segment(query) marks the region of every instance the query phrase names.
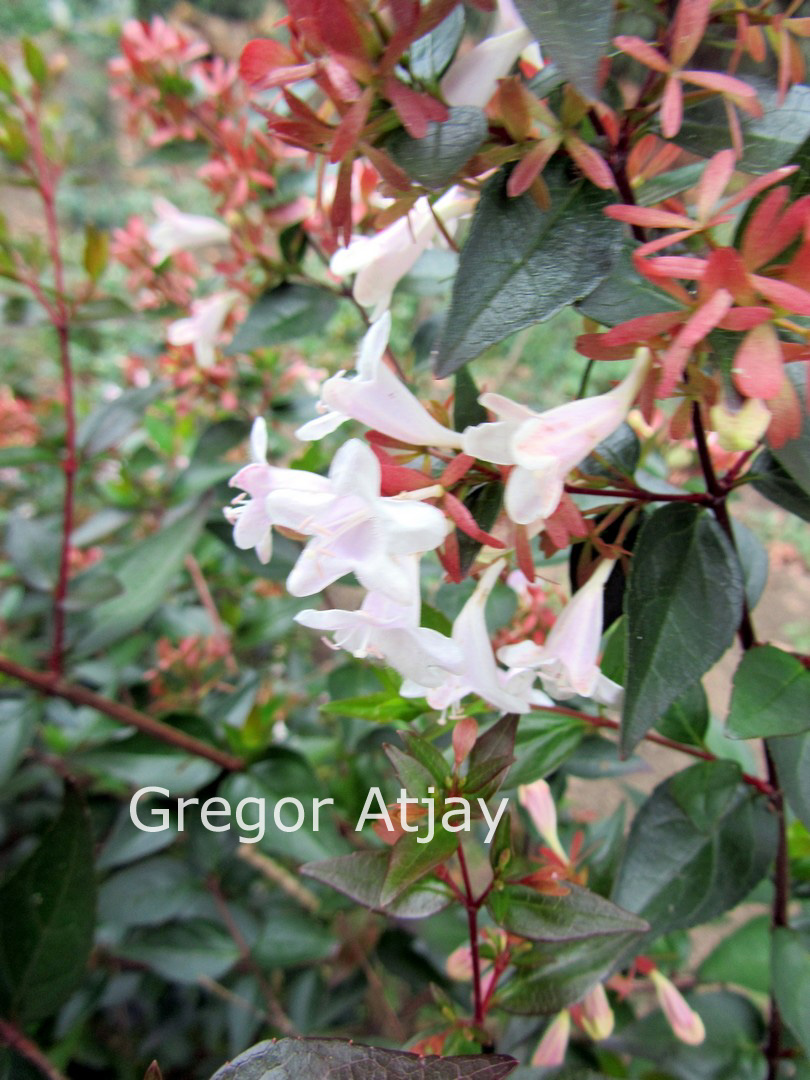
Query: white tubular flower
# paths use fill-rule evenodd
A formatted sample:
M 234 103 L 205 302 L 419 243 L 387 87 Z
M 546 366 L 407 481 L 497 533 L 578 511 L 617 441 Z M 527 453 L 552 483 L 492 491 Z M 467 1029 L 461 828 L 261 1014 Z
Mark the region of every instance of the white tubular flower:
M 452 640 L 460 650 L 463 666 L 460 672 L 446 670 L 443 683 L 432 689 L 407 678 L 400 689 L 402 697 L 425 697 L 432 708 L 445 711 L 456 705 L 469 694 L 475 694 L 502 712 L 525 713 L 529 711 L 531 704 L 549 703 L 547 696 L 531 690 L 535 677 L 533 671 L 505 671 L 499 668 L 496 662 L 485 621 L 485 605 L 503 565 L 503 560 L 498 560 L 489 567 L 481 577 L 473 593 L 453 623 Z
M 530 1065 L 550 1067 L 558 1066 L 564 1063 L 570 1035 L 571 1024 L 569 1011 L 565 1008 L 553 1019 L 546 1030 L 531 1059 Z
M 359 440 L 350 440 L 339 449 L 330 467 L 328 492 L 316 493 L 290 489 L 272 491 L 265 500 L 268 517 L 275 523 L 312 537 L 287 579 L 287 590 L 294 596 L 313 595 L 347 573 L 354 573 L 366 589 L 378 592 L 402 604 L 409 603 L 412 592 L 411 577 L 399 557 L 422 553 L 437 547 L 447 535 L 445 516 L 437 508 L 417 501 L 380 496 L 381 472 L 379 462 L 370 448 Z
M 155 251 L 159 262 L 178 251 L 224 243 L 230 239 L 230 228 L 222 222 L 210 217 L 182 212 L 168 200 L 159 197 L 154 200 L 153 206 L 159 220 L 148 228 L 147 235 L 149 243 Z
M 653 969 L 650 973 L 659 1003 L 675 1035 L 683 1042 L 689 1045 L 699 1045 L 705 1040 L 705 1028 L 701 1017 L 690 1007 L 674 984 L 657 969 Z
M 267 432 L 265 420 L 258 418 L 254 422 L 251 433 L 251 463 L 240 470 L 229 480 L 230 486 L 241 489 L 242 494 L 236 497 L 233 504 L 224 510 L 225 517 L 234 527 L 234 542 L 236 547 L 244 551 L 254 547 L 259 561 L 266 564 L 272 556 L 272 527 L 274 523 L 266 507 L 266 497 L 274 490 L 293 489 L 302 494 L 329 491 L 329 483 L 326 478 L 306 471 L 274 467 L 267 464 Z
M 342 371 L 324 382 L 317 408 L 321 415 L 301 426 L 295 433 L 301 440 L 316 440 L 333 431 L 350 418 L 384 434 L 412 445 L 426 445 L 461 449 L 462 435 L 436 422 L 405 385 L 383 361 L 392 322 L 387 311 L 368 331 L 362 341 L 357 363 L 357 375 L 348 379 Z
M 603 623 L 603 597 L 605 585 L 616 560 L 603 560 L 586 583 L 574 594 L 558 617 L 544 644 L 540 646 L 528 640 L 499 650 L 499 659 L 512 666 L 536 669 L 547 693 L 554 699 L 563 700 L 578 695 L 611 706 L 617 706 L 621 701 L 623 692 L 621 687 L 601 673 L 598 663 Z
M 600 1041 L 609 1037 L 614 1030 L 615 1020 L 614 1014 L 607 997 L 603 984 L 599 982 L 591 989 L 582 1001 L 581 1023 L 587 1034 L 595 1041 Z
M 506 484 L 505 509 L 510 519 L 518 524 L 531 525 L 550 516 L 557 507 L 564 489 L 565 477 L 622 423 L 646 377 L 650 364 L 649 349 L 638 349 L 633 369 L 621 383 L 605 394 L 570 402 L 542 413 L 536 413 L 497 394 L 483 394 L 479 401 L 498 416 L 498 421 L 467 428 L 463 437 L 464 453 L 500 465 L 514 465 Z
M 340 249 L 331 257 L 330 270 L 339 277 L 356 274 L 353 290 L 354 297 L 360 304 L 374 308 L 372 319 L 377 320 L 389 306 L 394 289 L 403 276 L 408 273 L 423 253 L 441 235 L 436 216 L 447 226 L 460 217 L 470 213 L 477 199 L 459 187 L 454 187 L 437 200 L 432 209 L 427 195 L 418 199 L 409 213 L 375 235 L 354 237 L 347 248 Z
M 562 846 L 558 834 L 556 809 L 549 785 L 544 779 L 538 779 L 530 784 L 518 786 L 518 796 L 520 804 L 526 809 L 536 829 L 547 845 L 564 864 L 569 864 L 569 858 Z
M 233 290 L 213 294 L 205 299 L 195 300 L 192 304 L 192 314 L 188 317 L 175 320 L 167 326 L 166 337 L 170 344 L 177 346 L 192 345 L 195 357 L 199 366 L 205 368 L 212 366 L 215 358 L 215 352 L 219 337 L 228 314 L 241 295 Z
M 534 41 L 531 33 L 526 27 L 519 27 L 483 40 L 471 50 L 457 57 L 452 63 L 440 83 L 443 98 L 449 106 L 474 106 L 482 109 L 487 105 L 496 89 L 498 80 L 507 75 L 520 55 Z
M 385 661 L 405 678 L 413 679 L 427 686 L 439 686 L 449 670 L 461 670 L 462 660 L 458 647 L 449 637 L 419 625 L 421 599 L 419 593 L 418 560 L 414 555 L 399 559 L 402 570 L 410 578 L 411 596 L 407 603 L 398 603 L 380 592 L 368 592 L 359 610 L 305 610 L 295 615 L 295 620 L 305 626 L 333 634 L 334 646 L 350 651 L 356 658 L 375 657 Z

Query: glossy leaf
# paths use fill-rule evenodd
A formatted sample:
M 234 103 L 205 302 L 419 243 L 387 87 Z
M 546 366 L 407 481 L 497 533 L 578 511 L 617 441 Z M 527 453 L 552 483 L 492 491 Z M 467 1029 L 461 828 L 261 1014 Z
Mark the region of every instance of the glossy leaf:
M 146 967 L 168 981 L 188 985 L 198 985 L 201 979 L 218 979 L 229 971 L 240 958 L 240 949 L 226 929 L 211 921 L 196 919 L 185 922 L 157 927 L 144 927 L 132 931 L 124 942 L 116 946 L 116 954 L 124 959 Z
M 678 310 L 679 306 L 673 298 L 639 275 L 633 263 L 631 249 L 624 248 L 607 275 L 597 287 L 576 305 L 578 312 L 610 328 L 633 318 Z
M 38 847 L 15 870 L 0 887 L 0 996 L 4 1012 L 15 1014 L 26 1021 L 40 1020 L 54 1013 L 82 981 L 92 945 L 95 916 L 95 896 L 93 854 L 93 838 L 88 816 L 79 795 L 70 787 L 66 792 L 61 814 L 44 835 Z
M 449 118 L 441 123 L 429 123 L 426 136 L 418 139 L 412 137 L 403 128 L 396 132 L 385 144 L 385 148 L 395 163 L 401 167 L 412 180 L 428 188 L 439 190 L 447 186 L 484 142 L 488 129 L 486 115 L 481 109 L 471 106 L 461 106 L 449 109 Z
M 791 809 L 810 831 L 810 786 L 807 781 L 810 771 L 810 733 L 801 735 L 773 738 L 768 741 L 768 749 L 775 763 L 781 786 Z
M 787 373 L 797 392 L 802 405 L 802 429 L 797 437 L 790 439 L 779 448 L 772 451 L 775 457 L 803 492 L 810 497 L 810 417 L 807 406 L 806 379 L 805 364 L 788 365 Z M 808 102 L 810 102 L 810 87 L 806 87 L 808 94 Z
M 415 919 L 429 917 L 449 905 L 450 896 L 446 888 L 437 881 L 421 882 L 406 889 L 389 904 L 384 905 L 381 898 L 388 871 L 389 851 L 370 851 L 351 854 L 300 866 L 300 873 L 330 886 L 365 907 L 375 910 L 383 910 L 398 918 Z
M 721 914 L 742 900 L 766 873 L 774 854 L 776 823 L 765 799 L 740 781 L 741 769 L 730 761 L 701 762 L 661 783 L 638 811 L 632 826 L 612 896 L 613 901 L 648 920 L 657 934 L 695 925 Z
M 338 1039 L 288 1039 L 261 1043 L 245 1052 L 216 1072 L 211 1080 L 264 1080 L 272 1075 L 282 1080 L 335 1080 L 342 1075 L 357 1080 L 382 1080 L 385 1076 L 400 1080 L 502 1080 L 516 1068 L 517 1062 L 513 1058 L 502 1055 L 469 1055 L 450 1057 L 421 1056 L 400 1051 L 364 1046 Z
M 803 490 L 790 474 L 769 451 L 765 450 L 758 455 L 749 473 L 754 488 L 767 499 L 805 521 L 810 522 L 810 495 Z
M 600 62 L 610 43 L 613 4 L 595 0 L 517 0 L 517 7 L 527 26 L 568 82 L 572 82 L 586 98 L 598 98 L 598 71 Z
M 510 199 L 505 190 L 509 172 L 502 170 L 487 182 L 475 213 L 456 276 L 450 310 L 438 348 L 436 374 L 443 378 L 509 334 L 550 317 L 563 307 L 588 295 L 611 270 L 622 228 L 602 214 L 609 197 L 585 181 L 572 182 L 561 164 L 552 163 L 543 174 L 551 195 L 551 208 L 546 212 L 539 210 L 529 194 Z
M 144 413 L 150 404 L 167 391 L 164 383 L 156 381 L 147 386 L 126 390 L 111 401 L 102 405 L 88 416 L 79 429 L 77 440 L 78 447 L 86 456 L 94 456 L 120 444 L 124 438 L 132 432 L 142 420 Z
M 781 1015 L 803 1047 L 805 1053 L 810 1058 L 810 1012 L 807 1007 L 810 996 L 810 952 L 805 938 L 795 931 L 778 927 L 773 933 L 772 978 L 773 989 Z
M 709 725 L 710 717 L 708 699 L 701 683 L 697 682 L 676 699 L 656 725 L 658 731 L 664 736 L 689 745 L 702 746 Z
M 721 527 L 709 513 L 689 504 L 670 503 L 650 516 L 643 526 L 634 551 L 626 600 L 627 632 L 627 666 L 625 703 L 622 721 L 621 746 L 627 754 L 687 687 L 699 679 L 723 654 L 732 641 L 740 621 L 743 593 L 742 575 L 737 557 Z
M 507 931 L 531 940 L 545 942 L 565 942 L 614 935 L 641 935 L 649 929 L 648 924 L 643 920 L 583 887 L 566 882 L 559 886 L 567 890 L 564 895 L 550 895 L 529 886 L 509 885 L 490 894 L 488 908 L 494 920 Z
M 269 347 L 305 336 L 320 333 L 331 319 L 337 308 L 337 298 L 325 289 L 307 285 L 285 283 L 264 294 L 256 301 L 244 322 L 225 351 L 228 355 Z
M 456 851 L 459 843 L 459 834 L 443 830 L 437 821 L 434 837 L 428 842 L 419 842 L 421 834 L 427 835 L 425 828 L 420 828 L 420 833 L 407 833 L 401 837 L 392 848 L 388 868 L 380 895 L 380 901 L 383 907 L 387 907 L 407 889 L 431 871 L 449 859 Z
M 770 916 L 759 914 L 722 939 L 701 964 L 697 974 L 702 982 L 720 982 L 734 984 L 766 995 L 770 989 L 771 944 L 770 939 Z
M 515 762 L 509 772 L 506 781 L 508 787 L 513 788 L 520 784 L 526 784 L 549 775 L 562 765 L 579 746 L 588 728 L 586 723 L 571 717 L 534 713 L 522 717 L 517 732 L 515 750 Z
M 458 4 L 442 22 L 429 33 L 413 42 L 409 49 L 409 67 L 412 74 L 418 79 L 433 81 L 438 79 L 452 60 L 463 34 L 465 22 L 463 5 Z
M 810 673 L 798 659 L 772 645 L 762 645 L 749 650 L 744 654 L 735 673 L 726 731 L 730 736 L 738 738 L 755 738 L 799 734 L 810 729 Z

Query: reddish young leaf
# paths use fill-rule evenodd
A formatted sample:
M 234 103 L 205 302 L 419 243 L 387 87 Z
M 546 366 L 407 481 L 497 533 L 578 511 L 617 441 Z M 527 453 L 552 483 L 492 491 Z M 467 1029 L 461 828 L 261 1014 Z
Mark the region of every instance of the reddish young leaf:
M 755 109 L 757 114 L 761 114 L 761 107 L 757 101 L 755 88 L 739 79 L 719 72 L 689 70 L 681 72 L 681 78 L 685 81 L 723 94 L 732 98 L 738 106 L 750 112 Z
M 702 222 L 708 221 L 712 211 L 726 188 L 733 174 L 735 166 L 735 155 L 733 150 L 724 150 L 714 155 L 709 161 L 702 175 L 696 191 L 696 206 L 698 219 Z
M 589 145 L 577 136 L 568 134 L 564 141 L 566 149 L 586 177 L 596 186 L 603 189 L 610 189 L 615 187 L 614 177 L 608 165 L 595 148 Z
M 755 300 L 755 294 L 739 252 L 735 248 L 726 247 L 713 250 L 705 263 L 698 290 L 698 297 L 701 302 L 708 300 L 718 289 L 725 288 L 738 304 L 752 304 Z
M 783 360 L 779 339 L 771 323 L 765 323 L 753 329 L 747 333 L 735 355 L 732 371 L 734 385 L 744 397 L 771 400 L 779 394 L 784 379 Z
M 785 377 L 778 393 L 769 403 L 772 420 L 766 434 L 768 442 L 773 448 L 778 449 L 791 439 L 796 438 L 801 434 L 804 419 L 801 401 L 793 384 L 789 378 Z
M 527 191 L 556 151 L 560 144 L 560 137 L 552 136 L 538 142 L 517 164 L 510 175 L 507 184 L 507 194 L 511 197 L 518 197 Z
M 680 0 L 675 15 L 672 28 L 670 56 L 673 64 L 681 68 L 693 55 L 704 34 L 713 0 Z
M 448 464 L 439 478 L 438 483 L 445 488 L 451 487 L 466 475 L 469 470 L 475 463 L 475 458 L 464 453 L 460 453 Z
M 372 88 L 368 87 L 361 96 L 349 109 L 342 118 L 336 132 L 329 158 L 329 162 L 334 163 L 340 161 L 351 152 L 353 156 L 360 135 L 366 123 L 374 95 Z
M 504 542 L 480 528 L 468 508 L 450 492 L 444 494 L 443 502 L 444 508 L 448 515 L 463 532 L 478 542 L 496 548 L 501 549 L 505 547 Z
M 634 318 L 618 325 L 601 336 L 604 344 L 610 347 L 644 343 L 667 332 L 677 325 L 685 320 L 687 313 L 669 311 Z
M 762 296 L 788 311 L 801 315 L 810 316 L 810 291 L 797 287 L 786 282 L 759 275 L 751 275 L 751 279 L 755 286 Z
M 663 56 L 652 46 L 639 37 L 632 35 L 618 35 L 613 40 L 617 48 L 629 55 L 644 65 L 661 73 L 667 73 L 671 70 L 671 66 Z
M 685 368 L 694 347 L 708 335 L 718 324 L 728 311 L 733 303 L 731 295 L 727 290 L 720 289 L 704 304 L 696 310 L 684 325 L 673 343 L 662 358 L 662 375 L 658 390 L 659 396 L 666 397 L 671 395 Z
M 444 123 L 449 115 L 445 105 L 429 95 L 414 90 L 394 77 L 390 77 L 385 80 L 385 93 L 393 105 L 407 131 L 413 138 L 420 139 L 425 137 L 431 122 Z
M 604 211 L 607 216 L 615 220 L 651 228 L 678 228 L 690 230 L 694 229 L 694 222 L 687 216 L 656 208 L 624 204 L 610 204 Z
M 661 105 L 660 114 L 661 129 L 664 136 L 668 138 L 674 138 L 679 132 L 682 121 L 683 104 L 681 84 L 677 77 L 672 76 L 667 80 Z

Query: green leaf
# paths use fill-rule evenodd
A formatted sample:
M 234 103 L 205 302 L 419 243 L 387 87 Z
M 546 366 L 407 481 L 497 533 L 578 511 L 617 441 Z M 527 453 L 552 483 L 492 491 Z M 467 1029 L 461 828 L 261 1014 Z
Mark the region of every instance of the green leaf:
M 47 80 L 48 70 L 44 55 L 35 43 L 30 38 L 24 37 L 22 41 L 23 58 L 27 71 L 39 86 L 43 86 Z
M 6 554 L 26 585 L 40 591 L 49 592 L 54 588 L 58 571 L 61 536 L 60 526 L 55 517 L 28 518 L 13 512 L 8 519 L 5 541 Z
M 430 122 L 426 135 L 418 139 L 412 137 L 403 129 L 398 130 L 385 143 L 385 148 L 394 162 L 402 168 L 412 180 L 427 188 L 438 190 L 446 188 L 483 143 L 488 133 L 488 125 L 485 111 L 473 106 L 450 107 L 448 119 L 442 123 Z
M 444 830 L 437 820 L 434 837 L 428 842 L 420 842 L 420 833 L 406 833 L 399 838 L 391 850 L 388 869 L 380 895 L 380 901 L 383 907 L 387 907 L 408 888 L 450 858 L 456 852 L 459 842 L 459 834 Z M 426 819 L 420 819 L 420 823 Z
M 145 966 L 170 982 L 196 986 L 203 979 L 218 979 L 228 972 L 240 958 L 240 950 L 228 932 L 217 924 L 203 920 L 191 920 L 183 923 L 156 927 L 146 927 L 132 931 L 124 942 L 115 946 L 115 954 L 123 959 Z
M 636 204 L 643 206 L 653 206 L 691 188 L 697 184 L 706 168 L 706 163 L 702 161 L 689 165 L 685 165 L 658 175 L 644 182 L 634 193 Z
M 83 266 L 91 279 L 94 283 L 100 278 L 107 265 L 109 257 L 109 233 L 92 224 L 85 227 L 85 245 L 83 257 Z
M 562 163 L 552 162 L 543 173 L 553 202 L 548 212 L 539 210 L 529 194 L 512 199 L 505 193 L 509 170 L 500 170 L 484 187 L 460 260 L 448 318 L 437 350 L 436 373 L 440 378 L 452 373 L 490 346 L 518 330 L 549 318 L 562 308 L 588 295 L 606 276 L 612 267 L 621 235 L 620 227 L 602 214 L 610 197 L 585 181 L 572 182 Z
M 38 847 L 7 879 L 0 889 L 0 998 L 4 1003 L 4 1011 L 13 1013 L 26 1022 L 43 1019 L 56 1011 L 83 979 L 93 940 L 95 896 L 92 834 L 89 819 L 79 795 L 71 788 L 67 788 L 61 814 L 44 835 Z
M 23 698 L 2 698 L 0 702 L 0 785 L 4 784 L 12 775 L 22 757 L 33 741 L 36 725 L 37 708 L 32 700 Z
M 573 84 L 586 98 L 597 99 L 599 95 L 598 78 L 599 65 L 610 43 L 614 3 L 601 0 L 516 0 L 519 12 L 534 36 L 568 81 Z
M 446 887 L 435 880 L 420 882 L 405 890 L 390 904 L 384 905 L 381 898 L 388 870 L 389 851 L 358 852 L 317 862 L 307 863 L 300 867 L 300 873 L 332 887 L 363 906 L 375 910 L 383 910 L 397 918 L 424 918 L 436 913 L 449 905 L 451 897 Z
M 416 78 L 430 82 L 438 80 L 454 56 L 463 34 L 465 23 L 464 7 L 459 3 L 443 21 L 430 32 L 413 42 L 409 48 L 409 66 L 411 74 Z
M 678 310 L 679 306 L 672 297 L 639 276 L 632 261 L 632 249 L 624 247 L 609 272 L 598 286 L 575 306 L 581 314 L 606 326 L 612 327 L 631 318 Z
M 205 891 L 201 881 L 188 864 L 168 855 L 163 855 L 141 861 L 110 876 L 100 887 L 98 909 L 99 922 L 110 927 L 123 928 L 158 925 L 173 920 L 203 916 L 216 919 L 217 910 L 210 895 Z
M 399 733 L 409 753 L 428 770 L 440 786 L 444 786 L 448 781 L 451 771 L 443 755 L 435 745 L 427 739 L 409 731 L 400 731 Z
M 755 533 L 740 521 L 732 520 L 735 545 L 743 576 L 746 601 L 749 611 L 755 608 L 761 597 L 767 582 L 769 567 L 768 553 L 763 543 Z
M 463 432 L 467 427 L 477 425 L 487 421 L 489 412 L 478 401 L 479 391 L 467 367 L 462 367 L 456 372 L 454 380 L 453 425 L 456 431 Z
M 338 298 L 327 289 L 314 286 L 284 283 L 259 297 L 225 351 L 229 355 L 272 346 L 305 336 L 317 334 L 324 329 L 336 311 Z
M 338 1039 L 286 1039 L 261 1043 L 240 1055 L 217 1071 L 212 1080 L 265 1080 L 271 1076 L 283 1080 L 334 1080 L 344 1076 L 353 1080 L 381 1080 L 389 1077 L 405 1080 L 503 1080 L 518 1066 L 513 1058 L 502 1055 L 479 1054 L 447 1057 L 424 1056 L 393 1050 L 364 1046 Z
M 743 656 L 735 673 L 726 731 L 731 737 L 747 739 L 799 734 L 810 729 L 810 674 L 798 659 L 772 645 L 761 645 L 748 650 Z
M 331 701 L 320 706 L 319 711 L 325 715 L 346 716 L 368 719 L 378 723 L 399 723 L 411 721 L 424 712 L 424 707 L 411 700 L 392 695 L 391 691 L 383 690 L 372 694 Z
M 787 163 L 810 134 L 810 87 L 799 83 L 791 87 L 780 106 L 778 89 L 763 80 L 747 76 L 746 81 L 755 86 L 764 114 L 757 119 L 742 113 L 739 117 L 742 129 L 742 156 L 737 164 L 741 171 L 751 173 L 764 173 Z M 722 98 L 716 95 L 706 101 L 688 106 L 684 111 L 683 123 L 678 136 L 678 145 L 692 153 L 708 158 L 724 147 L 731 145 L 727 116 Z
M 748 474 L 756 491 L 775 504 L 804 520 L 810 522 L 810 497 L 768 450 L 764 450 L 757 457 Z
M 567 890 L 565 895 L 549 895 L 525 885 L 510 885 L 492 892 L 487 902 L 489 911 L 497 924 L 509 932 L 534 941 L 557 943 L 614 935 L 641 935 L 649 929 L 648 923 L 583 887 L 566 882 L 560 885 Z
M 731 643 L 740 621 L 743 596 L 742 576 L 737 556 L 718 522 L 705 511 L 690 504 L 672 503 L 654 512 L 644 523 L 634 551 L 626 597 L 627 637 L 626 691 L 621 734 L 622 752 L 627 754 L 687 687 L 696 681 L 721 657 Z
M 623 423 L 601 442 L 585 460 L 578 467 L 581 472 L 589 476 L 601 476 L 615 480 L 618 475 L 625 478 L 632 478 L 639 463 L 641 450 L 639 441 L 635 433 L 627 423 Z
M 151 535 L 117 560 L 110 560 L 112 570 L 123 588 L 122 594 L 104 602 L 93 611 L 88 630 L 75 645 L 76 656 L 86 656 L 119 640 L 139 627 L 164 603 L 170 583 L 182 567 L 186 556 L 194 545 L 203 527 L 208 508 L 207 503 L 200 503 L 168 526 Z
M 804 365 L 794 364 L 786 366 L 786 373 L 792 382 L 801 402 L 802 429 L 799 435 L 787 441 L 778 449 L 773 449 L 773 455 L 805 494 L 810 496 L 810 415 L 808 411 Z M 808 93 L 808 109 L 810 109 L 810 87 L 805 87 Z
M 506 714 L 479 735 L 470 753 L 469 760 L 468 773 L 478 769 L 489 761 L 507 759 L 514 760 L 515 741 L 518 728 L 518 717 L 513 714 Z
M 807 778 L 810 774 L 810 734 L 780 737 L 768 740 L 768 749 L 775 763 L 780 783 L 791 809 L 810 831 L 810 786 L 807 782 Z
M 810 954 L 805 941 L 799 933 L 785 928 L 776 928 L 773 935 L 772 978 L 773 991 L 782 1016 L 802 1046 L 806 1055 L 810 1058 L 810 1012 L 807 1006 L 810 999 Z
M 77 445 L 85 456 L 94 456 L 104 452 L 117 445 L 139 425 L 145 411 L 150 404 L 167 391 L 163 382 L 153 382 L 149 386 L 127 390 L 111 401 L 102 405 L 89 415 L 80 426 L 77 438 Z
M 741 769 L 730 761 L 701 762 L 661 783 L 642 806 L 634 820 L 612 895 L 613 902 L 637 913 L 650 922 L 656 934 L 692 926 L 709 920 L 739 903 L 763 877 L 772 861 L 776 840 L 776 821 L 765 799 L 740 781 Z
M 545 944 L 537 946 L 520 960 L 520 969 L 497 993 L 496 1004 L 511 1013 L 531 1016 L 554 1013 L 582 999 L 595 984 L 607 977 L 639 938 L 638 933 L 628 932 L 586 938 L 549 946 Z
M 506 783 L 510 789 L 522 784 L 528 784 L 553 772 L 563 764 L 578 747 L 588 727 L 586 723 L 575 718 L 544 713 L 534 713 L 522 717 L 517 731 L 515 749 L 515 762 L 509 772 Z
M 428 788 L 432 786 L 434 794 L 436 790 L 435 780 L 429 771 L 417 760 L 397 747 L 389 744 L 384 744 L 384 750 L 396 772 L 398 778 L 410 797 L 428 798 Z
M 268 911 L 264 927 L 251 951 L 253 957 L 268 969 L 289 967 L 323 960 L 335 950 L 337 941 L 326 925 L 297 909 L 285 907 Z
M 730 983 L 763 994 L 770 993 L 770 917 L 766 915 L 757 915 L 727 936 L 717 945 L 701 964 L 697 974 L 700 981 Z
M 702 746 L 709 725 L 710 715 L 707 696 L 700 682 L 696 682 L 677 698 L 656 725 L 658 731 L 664 736 L 689 745 Z
M 56 463 L 57 459 L 54 451 L 44 446 L 9 446 L 0 448 L 0 468 L 17 467 L 47 462 Z

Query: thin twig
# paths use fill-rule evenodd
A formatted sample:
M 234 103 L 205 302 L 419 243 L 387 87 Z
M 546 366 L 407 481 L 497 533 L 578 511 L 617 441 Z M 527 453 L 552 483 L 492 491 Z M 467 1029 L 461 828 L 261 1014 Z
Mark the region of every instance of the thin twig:
M 473 982 L 474 1024 L 479 1026 L 483 1024 L 484 1018 L 483 1004 L 481 992 L 481 975 L 478 933 L 478 906 L 475 901 L 462 844 L 460 841 L 457 851 L 465 892 L 465 904 L 467 915 L 471 954 Z
M 225 664 L 230 674 L 238 674 L 238 668 L 232 651 L 230 635 L 222 620 L 200 565 L 194 556 L 190 554 L 185 557 L 185 564 L 200 600 L 208 615 L 213 627 L 215 637 L 225 645 L 228 651 L 225 656 Z
M 0 672 L 25 683 L 47 696 L 57 697 L 77 705 L 93 708 L 125 725 L 133 727 L 145 734 L 193 755 L 207 759 L 229 771 L 241 771 L 245 766 L 245 760 L 220 750 L 137 710 L 104 697 L 84 687 L 69 682 L 52 674 L 33 670 L 0 655 Z
M 568 494 L 576 494 L 623 498 L 637 502 L 682 502 L 706 505 L 711 505 L 713 501 L 712 497 L 704 493 L 680 493 L 676 494 L 652 492 L 644 489 L 636 488 L 617 489 L 581 486 L 574 484 L 565 484 L 564 489 Z
M 67 1080 L 64 1074 L 51 1063 L 42 1050 L 15 1025 L 10 1021 L 0 1018 L 0 1040 L 38 1069 L 49 1080 Z

